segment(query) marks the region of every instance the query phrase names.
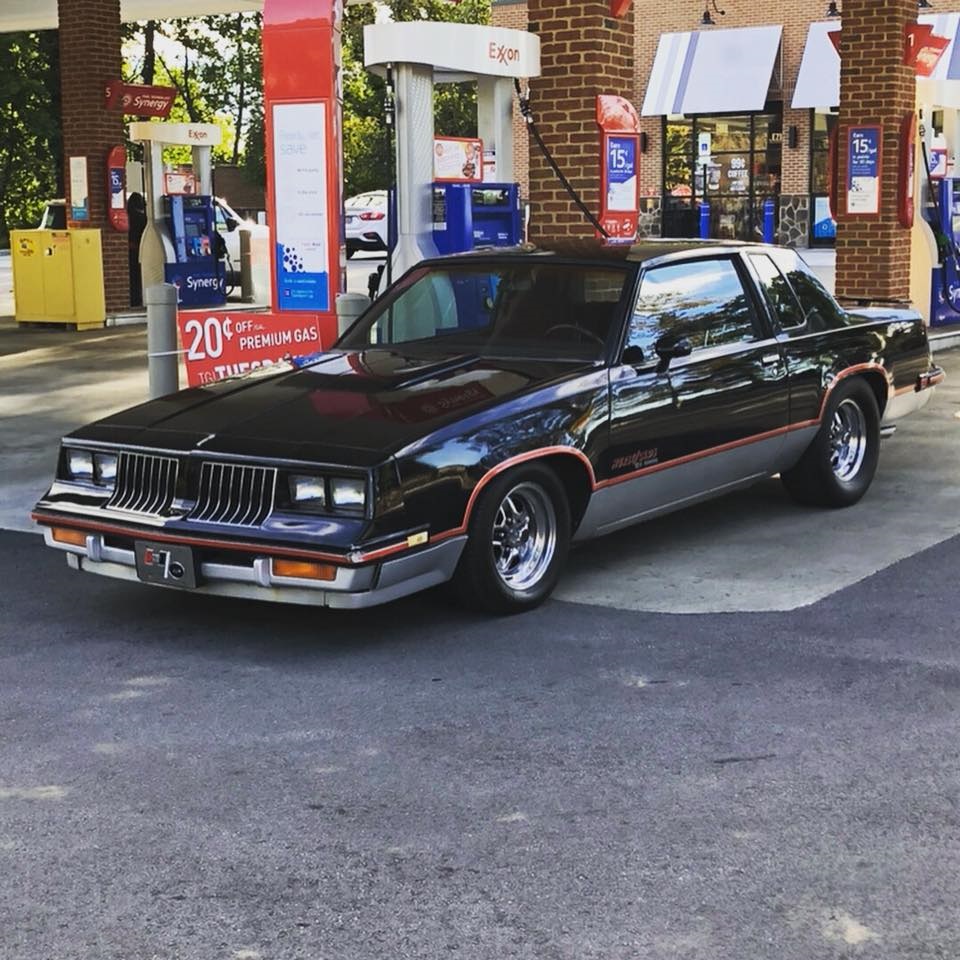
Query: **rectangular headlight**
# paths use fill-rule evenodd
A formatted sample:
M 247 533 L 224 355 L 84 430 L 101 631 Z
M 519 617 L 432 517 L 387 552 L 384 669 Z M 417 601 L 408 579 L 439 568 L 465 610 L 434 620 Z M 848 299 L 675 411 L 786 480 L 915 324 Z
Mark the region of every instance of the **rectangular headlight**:
M 291 501 L 295 504 L 301 503 L 324 507 L 326 501 L 325 484 L 324 479 L 320 477 L 299 475 L 290 475 L 289 480 L 289 488 Z
M 96 483 L 106 487 L 110 487 L 114 485 L 116 480 L 117 466 L 117 456 L 113 454 L 101 453 L 96 453 L 94 456 L 94 474 Z
M 361 509 L 365 506 L 366 492 L 366 480 L 361 478 L 331 478 L 330 485 L 332 506 L 336 508 L 346 508 Z
M 94 474 L 93 454 L 88 450 L 68 449 L 66 455 L 66 466 L 69 479 L 92 482 Z

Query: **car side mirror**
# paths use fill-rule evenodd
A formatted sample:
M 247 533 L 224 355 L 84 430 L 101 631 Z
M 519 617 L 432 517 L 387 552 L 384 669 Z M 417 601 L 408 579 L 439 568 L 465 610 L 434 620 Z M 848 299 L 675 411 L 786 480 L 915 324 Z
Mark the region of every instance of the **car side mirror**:
M 684 337 L 675 340 L 669 337 L 663 337 L 655 344 L 655 349 L 660 361 L 658 372 L 665 372 L 669 367 L 671 360 L 684 357 L 690 356 L 692 352 L 692 345 L 689 339 Z
M 231 232 L 235 230 L 239 225 L 239 221 L 235 218 L 228 215 L 225 219 L 225 223 L 228 231 Z

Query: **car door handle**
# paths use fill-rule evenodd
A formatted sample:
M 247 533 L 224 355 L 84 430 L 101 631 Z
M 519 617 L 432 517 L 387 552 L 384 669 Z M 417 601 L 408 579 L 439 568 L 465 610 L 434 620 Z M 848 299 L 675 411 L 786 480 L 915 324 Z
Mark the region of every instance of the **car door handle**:
M 763 365 L 771 365 L 778 364 L 781 358 L 779 354 L 766 354 L 761 357 L 761 361 Z

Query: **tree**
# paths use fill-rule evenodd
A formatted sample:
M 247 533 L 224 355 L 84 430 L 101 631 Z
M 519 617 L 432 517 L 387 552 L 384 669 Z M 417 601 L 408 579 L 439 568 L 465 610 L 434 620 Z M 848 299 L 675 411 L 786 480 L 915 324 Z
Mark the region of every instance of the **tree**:
M 223 162 L 237 163 L 242 160 L 245 140 L 251 127 L 262 114 L 262 73 L 260 40 L 262 17 L 261 13 L 239 13 L 165 21 L 148 21 L 127 27 L 127 50 L 135 53 L 125 64 L 125 74 L 130 80 L 174 86 L 178 94 L 170 119 L 194 123 L 217 122 L 224 128 L 224 142 L 214 150 L 214 158 Z M 170 155 L 171 159 L 189 161 L 187 150 L 182 157 Z
M 5 34 L 0 41 L 0 244 L 7 245 L 9 228 L 37 226 L 46 200 L 62 194 L 62 140 L 60 132 L 59 60 L 56 31 Z

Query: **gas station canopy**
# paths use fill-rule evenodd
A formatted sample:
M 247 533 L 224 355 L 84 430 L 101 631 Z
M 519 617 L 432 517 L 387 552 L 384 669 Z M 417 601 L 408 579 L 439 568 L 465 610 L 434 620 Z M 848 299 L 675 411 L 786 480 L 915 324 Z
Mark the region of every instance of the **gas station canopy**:
M 247 11 L 260 11 L 263 7 L 263 0 L 121 0 L 121 19 L 126 22 L 153 19 L 168 19 Z M 0 32 L 56 29 L 58 25 L 58 0 L 4 0 L 0 5 Z

